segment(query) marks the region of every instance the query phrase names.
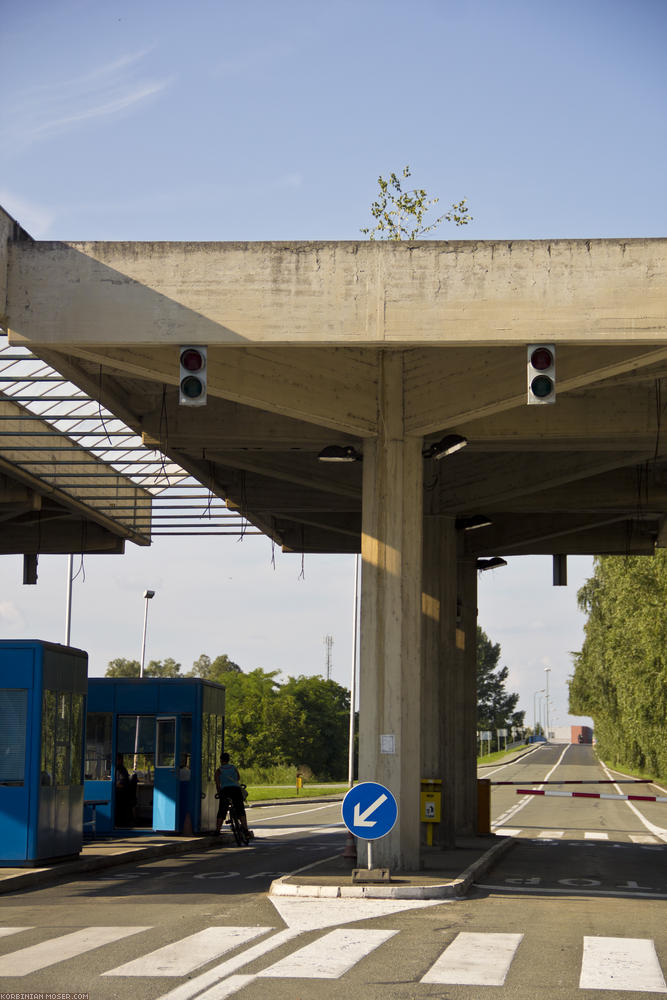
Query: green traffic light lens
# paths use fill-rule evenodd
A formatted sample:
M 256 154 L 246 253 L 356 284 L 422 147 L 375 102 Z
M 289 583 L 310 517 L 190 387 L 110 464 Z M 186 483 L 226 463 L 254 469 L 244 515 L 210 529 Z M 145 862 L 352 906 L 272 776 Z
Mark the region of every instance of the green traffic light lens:
M 531 383 L 531 391 L 536 398 L 544 399 L 553 394 L 554 386 L 552 379 L 544 375 L 539 375 L 534 378 Z
M 183 395 L 191 399 L 195 399 L 201 396 L 203 392 L 203 386 L 201 381 L 199 378 L 192 376 L 188 376 L 181 381 L 181 391 Z

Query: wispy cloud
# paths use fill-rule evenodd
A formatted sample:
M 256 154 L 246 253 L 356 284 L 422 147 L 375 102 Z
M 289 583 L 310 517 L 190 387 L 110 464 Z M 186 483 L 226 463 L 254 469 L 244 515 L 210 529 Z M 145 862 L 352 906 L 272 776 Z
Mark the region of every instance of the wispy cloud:
M 168 78 L 158 79 L 149 77 L 143 70 L 143 64 L 150 49 L 144 49 L 138 52 L 128 53 L 87 73 L 64 80 L 55 80 L 17 93 L 11 101 L 7 101 L 0 122 L 0 129 L 4 135 L 3 144 L 6 150 L 18 146 L 22 148 L 40 140 L 80 126 L 89 121 L 120 114 L 128 109 L 138 106 L 164 91 L 172 81 Z
M 48 238 L 49 232 L 56 217 L 56 213 L 31 200 L 26 199 L 5 188 L 0 188 L 0 204 L 34 239 L 41 240 Z M 0 619 L 2 615 L 2 605 L 0 605 Z

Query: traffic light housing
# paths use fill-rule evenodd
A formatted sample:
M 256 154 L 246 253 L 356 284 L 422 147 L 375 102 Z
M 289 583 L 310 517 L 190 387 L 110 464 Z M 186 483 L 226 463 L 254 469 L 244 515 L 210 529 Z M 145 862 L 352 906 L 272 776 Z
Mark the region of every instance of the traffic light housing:
M 207 348 L 200 346 L 181 346 L 179 355 L 180 367 L 179 390 L 179 404 L 187 406 L 201 406 L 206 404 L 207 394 Z
M 554 403 L 556 398 L 555 345 L 551 344 L 529 344 L 527 348 L 527 405 L 540 405 Z

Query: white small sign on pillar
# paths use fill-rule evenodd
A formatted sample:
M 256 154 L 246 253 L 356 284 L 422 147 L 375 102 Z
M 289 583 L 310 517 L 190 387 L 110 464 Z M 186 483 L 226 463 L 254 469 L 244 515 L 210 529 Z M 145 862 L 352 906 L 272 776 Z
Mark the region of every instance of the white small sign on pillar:
M 395 734 L 380 734 L 380 754 L 395 754 L 396 751 L 395 746 Z

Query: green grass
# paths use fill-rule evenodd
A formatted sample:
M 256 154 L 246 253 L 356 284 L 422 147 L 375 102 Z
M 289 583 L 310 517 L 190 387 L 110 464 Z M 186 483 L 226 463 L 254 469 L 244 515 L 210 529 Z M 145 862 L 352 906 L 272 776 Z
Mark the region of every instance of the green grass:
M 288 786 L 274 785 L 248 785 L 248 802 L 254 802 L 275 799 L 299 799 L 317 797 L 324 795 L 343 794 L 348 790 L 347 784 L 335 783 L 305 784 L 298 794 L 295 785 Z
M 477 764 L 486 764 L 496 762 L 509 754 L 517 751 L 521 751 L 528 748 L 528 744 L 517 746 L 515 746 L 510 749 L 498 751 L 477 758 Z

